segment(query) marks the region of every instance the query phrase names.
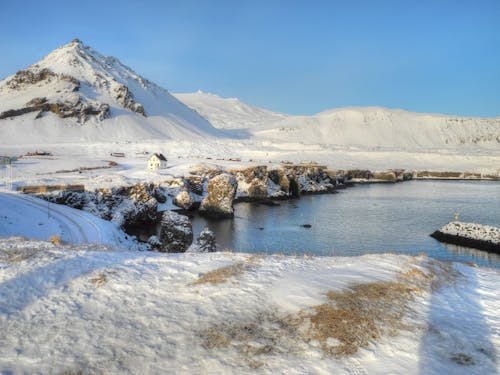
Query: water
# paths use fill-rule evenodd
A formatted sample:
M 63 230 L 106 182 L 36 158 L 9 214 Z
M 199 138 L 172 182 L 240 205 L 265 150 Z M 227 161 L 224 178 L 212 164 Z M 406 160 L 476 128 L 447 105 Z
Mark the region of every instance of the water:
M 258 204 L 240 203 L 235 205 L 235 218 L 231 220 L 209 220 L 196 216 L 193 220 L 194 233 L 199 233 L 206 225 L 214 231 L 220 248 L 244 252 L 255 252 L 297 254 L 307 253 L 330 256 L 354 256 L 369 253 L 393 253 L 416 254 L 425 253 L 440 260 L 469 261 L 482 265 L 500 268 L 500 255 L 441 243 L 428 235 L 453 219 L 455 213 L 459 212 L 461 221 L 500 226 L 500 183 L 487 181 L 412 181 L 397 184 L 380 184 L 360 185 L 329 195 L 304 196 L 300 199 L 280 202 L 280 206 L 272 207 Z M 311 228 L 303 228 L 303 224 L 310 224 Z

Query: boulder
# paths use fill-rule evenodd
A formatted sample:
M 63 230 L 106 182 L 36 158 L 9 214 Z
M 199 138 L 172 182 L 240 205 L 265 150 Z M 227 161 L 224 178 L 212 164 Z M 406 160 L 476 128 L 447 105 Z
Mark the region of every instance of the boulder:
M 173 201 L 173 202 L 176 206 L 186 210 L 192 210 L 195 202 L 194 198 L 190 192 L 186 190 L 181 190 L 175 197 Z
M 257 166 L 253 167 L 249 167 L 244 169 L 230 171 L 235 177 L 238 184 L 237 193 L 237 197 L 249 200 L 259 200 L 267 198 L 268 194 L 268 188 L 267 184 L 268 178 L 267 166 Z
M 373 172 L 373 179 L 381 181 L 392 182 L 396 182 L 398 181 L 398 177 L 394 171 L 385 171 L 383 172 Z
M 188 251 L 191 252 L 203 253 L 210 252 L 216 252 L 216 240 L 215 235 L 209 228 L 205 228 L 200 234 L 195 243 L 190 247 Z
M 162 216 L 160 234 L 161 247 L 159 251 L 172 253 L 173 252 L 185 252 L 191 244 L 193 240 L 193 234 L 191 222 L 190 222 L 188 217 L 172 211 L 165 211 Z
M 286 197 L 290 194 L 290 182 L 285 173 L 282 169 L 274 169 L 269 171 L 269 180 L 273 182 L 276 185 L 280 187 L 281 193 L 282 191 Z
M 223 173 L 209 180 L 207 187 L 207 195 L 200 204 L 200 213 L 207 216 L 219 218 L 232 217 L 234 216 L 233 203 L 237 188 L 237 183 L 235 178 L 231 175 L 227 173 Z
M 159 237 L 155 235 L 151 235 L 153 236 L 150 236 L 147 242 L 151 247 L 151 249 L 156 250 L 160 250 L 161 248 L 161 241 Z

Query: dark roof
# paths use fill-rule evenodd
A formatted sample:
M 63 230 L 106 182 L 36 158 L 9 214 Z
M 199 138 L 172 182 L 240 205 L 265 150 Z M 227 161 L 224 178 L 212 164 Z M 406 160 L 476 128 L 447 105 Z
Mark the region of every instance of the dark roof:
M 167 161 L 167 160 L 163 154 L 159 153 L 155 153 L 154 155 L 159 158 L 159 159 L 163 161 Z

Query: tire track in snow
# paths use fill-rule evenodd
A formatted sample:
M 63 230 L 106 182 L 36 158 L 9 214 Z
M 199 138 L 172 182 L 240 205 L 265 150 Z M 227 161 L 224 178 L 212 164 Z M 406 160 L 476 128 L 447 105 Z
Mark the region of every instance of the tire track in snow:
M 71 243 L 89 243 L 89 237 L 84 229 L 79 222 L 68 215 L 52 203 L 52 206 L 48 206 L 43 203 L 37 201 L 37 198 L 28 197 L 17 194 L 10 194 L 9 196 L 25 203 L 44 212 L 48 210 L 51 212 L 57 222 L 62 226 L 67 228 L 68 235 L 71 239 Z M 91 225 L 95 230 L 97 235 L 96 236 L 100 241 L 102 238 L 100 231 L 96 225 L 82 215 L 74 215 L 83 219 L 86 223 Z M 48 201 L 47 205 L 51 205 Z

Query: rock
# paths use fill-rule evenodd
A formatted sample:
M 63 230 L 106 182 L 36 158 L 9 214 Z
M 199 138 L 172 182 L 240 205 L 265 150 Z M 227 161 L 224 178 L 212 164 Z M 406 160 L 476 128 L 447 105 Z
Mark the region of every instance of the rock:
M 244 169 L 230 171 L 235 177 L 238 184 L 237 193 L 238 197 L 248 200 L 258 200 L 267 198 L 268 194 L 267 183 L 268 177 L 267 166 L 257 166 L 253 167 L 249 167 Z
M 184 178 L 184 186 L 186 187 L 188 191 L 200 196 L 203 194 L 204 190 L 205 178 L 198 176 L 189 176 Z
M 162 216 L 160 234 L 161 247 L 160 251 L 172 253 L 173 252 L 185 252 L 191 244 L 193 240 L 193 233 L 191 224 L 188 217 L 184 216 L 172 211 L 165 211 Z
M 209 228 L 205 228 L 200 234 L 196 241 L 196 243 L 191 246 L 188 251 L 191 252 L 205 253 L 208 252 L 216 252 L 216 240 L 215 235 Z
M 367 170 L 349 170 L 346 172 L 346 176 L 348 180 L 368 180 L 374 177 L 371 171 Z
M 147 117 L 144 108 L 140 103 L 136 102 L 134 97 L 127 86 L 120 84 L 116 81 L 112 82 L 116 84 L 116 86 L 113 91 L 115 95 L 115 100 L 125 108 L 142 115 L 142 116 Z
M 167 201 L 167 197 L 164 191 L 161 187 L 157 186 L 156 185 L 153 189 L 152 193 L 153 197 L 157 200 L 158 203 L 164 203 Z
M 269 178 L 269 180 L 273 182 L 276 185 L 280 187 L 280 191 L 284 194 L 279 194 L 275 193 L 271 195 L 275 196 L 282 196 L 280 195 L 289 196 L 290 194 L 290 182 L 285 173 L 282 169 L 273 169 L 268 172 Z
M 193 209 L 193 208 L 195 201 L 191 193 L 185 190 L 181 190 L 176 196 L 173 201 L 173 202 L 176 206 L 186 210 L 190 210 Z
M 159 237 L 155 235 L 154 235 L 150 237 L 149 238 L 147 242 L 151 247 L 151 249 L 158 250 L 162 249 L 161 248 L 161 241 Z
M 395 172 L 393 171 L 387 171 L 383 172 L 373 172 L 373 179 L 382 181 L 391 182 L 397 182 L 398 180 L 398 178 Z
M 321 166 L 314 163 L 308 163 L 310 164 L 292 165 L 287 165 L 283 166 L 285 173 L 289 180 L 290 184 L 290 189 L 291 195 L 297 197 L 302 193 L 325 193 L 334 190 L 336 181 L 331 179 L 326 171 L 326 166 Z
M 223 173 L 209 180 L 207 188 L 207 195 L 201 203 L 199 212 L 207 216 L 219 218 L 232 217 L 234 216 L 233 203 L 237 188 L 237 183 L 235 178 L 231 175 L 227 173 Z

